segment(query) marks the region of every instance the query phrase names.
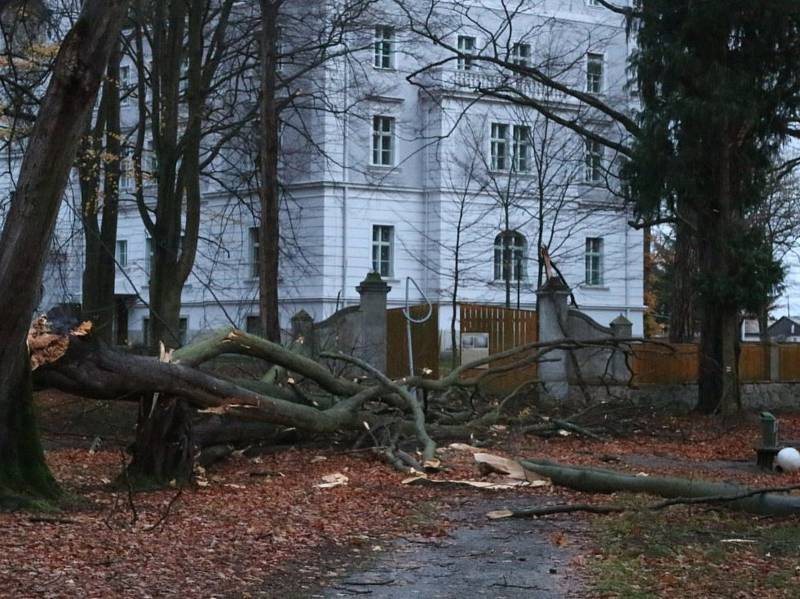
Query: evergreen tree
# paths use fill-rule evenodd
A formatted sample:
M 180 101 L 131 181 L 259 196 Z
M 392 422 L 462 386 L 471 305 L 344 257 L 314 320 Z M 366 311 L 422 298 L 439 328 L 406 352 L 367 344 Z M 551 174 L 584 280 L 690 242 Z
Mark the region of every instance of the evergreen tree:
M 794 0 L 776 0 L 758 3 L 746 0 L 642 0 L 635 23 L 637 47 L 633 60 L 641 92 L 640 131 L 635 140 L 628 175 L 641 212 L 646 215 L 664 207 L 692 226 L 699 259 L 697 288 L 701 314 L 700 412 L 733 412 L 738 402 L 736 352 L 739 310 L 749 307 L 754 293 L 777 286 L 782 275 L 770 252 L 764 250 L 763 231 L 747 226 L 743 215 L 764 198 L 765 184 L 800 108 L 800 4 Z

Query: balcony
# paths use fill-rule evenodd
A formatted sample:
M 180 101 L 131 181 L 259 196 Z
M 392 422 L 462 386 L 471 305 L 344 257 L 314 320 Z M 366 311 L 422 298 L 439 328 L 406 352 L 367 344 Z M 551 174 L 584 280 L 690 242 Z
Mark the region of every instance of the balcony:
M 557 104 L 573 103 L 577 102 L 574 98 L 562 92 L 554 90 L 537 81 L 524 77 L 507 74 L 482 71 L 476 67 L 470 70 L 432 69 L 426 72 L 423 79 L 425 87 L 437 88 L 444 92 L 457 93 L 475 93 L 479 91 L 504 90 L 515 92 L 534 99 Z

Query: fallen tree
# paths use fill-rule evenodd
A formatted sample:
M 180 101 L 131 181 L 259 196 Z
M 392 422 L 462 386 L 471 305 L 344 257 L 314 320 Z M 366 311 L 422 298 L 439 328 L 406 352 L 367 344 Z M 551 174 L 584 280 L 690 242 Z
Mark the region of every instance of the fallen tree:
M 324 354 L 318 362 L 296 348 L 286 347 L 237 330 L 228 330 L 156 358 L 130 354 L 108 346 L 92 337 L 90 324 L 57 327 L 41 318 L 32 328 L 28 339 L 36 386 L 51 387 L 93 399 L 140 402 L 138 433 L 147 437 L 136 442 L 137 449 L 153 454 L 133 462 L 139 464 L 172 463 L 174 467 L 158 474 L 163 483 L 192 471 L 185 462 L 193 457 L 186 446 L 206 447 L 275 438 L 285 426 L 312 434 L 329 434 L 345 431 L 392 429 L 390 448 L 380 447 L 390 462 L 405 469 L 416 467 L 417 460 L 398 458 L 397 438 L 415 436 L 424 466 L 435 461 L 436 438 L 468 437 L 509 418 L 505 413 L 510 400 L 525 388 L 536 387 L 536 380 L 520 386 L 501 401 L 478 408 L 474 399 L 483 381 L 537 361 L 555 349 L 617 346 L 637 340 L 578 341 L 564 340 L 547 343 L 533 343 L 463 365 L 442 378 L 408 377 L 393 381 L 359 358 L 336 353 Z M 208 370 L 206 364 L 227 353 L 259 358 L 271 367 L 269 380 L 233 379 Z M 184 411 L 177 402 L 184 402 L 207 420 L 201 424 L 202 434 L 196 435 L 186 427 Z M 170 422 L 149 422 L 158 413 L 169 417 Z M 331 365 L 345 363 L 348 368 L 337 375 Z M 158 447 L 159 433 L 171 447 Z M 417 398 L 416 388 L 426 394 L 424 404 Z M 211 453 L 224 456 L 225 450 L 220 448 Z M 503 359 L 501 367 L 489 363 Z M 276 368 L 285 374 L 275 377 Z M 460 397 L 462 406 L 454 410 Z
M 783 516 L 800 514 L 800 496 L 782 495 L 777 493 L 793 490 L 797 486 L 769 489 L 752 489 L 735 484 L 669 477 L 639 476 L 602 469 L 564 465 L 547 461 L 519 460 L 524 469 L 549 478 L 553 484 L 588 493 L 614 493 L 618 492 L 645 493 L 663 497 L 669 500 L 653 505 L 647 509 L 659 509 L 677 504 L 710 503 L 724 504 L 727 508 L 762 515 Z M 529 517 L 575 511 L 588 511 L 598 513 L 614 513 L 630 509 L 620 506 L 589 506 L 581 504 L 576 506 L 554 506 L 507 512 L 504 516 Z

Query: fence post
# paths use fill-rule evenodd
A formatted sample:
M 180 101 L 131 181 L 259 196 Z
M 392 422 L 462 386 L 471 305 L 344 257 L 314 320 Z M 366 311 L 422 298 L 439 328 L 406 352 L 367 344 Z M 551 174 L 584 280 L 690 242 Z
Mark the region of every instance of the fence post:
M 566 337 L 565 327 L 568 314 L 567 299 L 569 295 L 569 288 L 559 279 L 551 278 L 542 287 L 537 290 L 537 302 L 539 342 L 555 341 Z M 560 349 L 548 352 L 538 366 L 539 379 L 546 394 L 558 401 L 566 401 L 569 395 L 568 360 L 567 350 Z
M 392 289 L 381 278 L 378 273 L 370 272 L 356 289 L 360 296 L 360 305 L 359 310 L 361 315 L 359 343 L 360 357 L 382 372 L 386 372 L 387 332 L 387 321 L 386 310 L 388 292 Z
M 612 376 L 615 382 L 627 383 L 630 378 L 632 373 L 627 363 L 625 352 L 622 348 L 617 348 L 613 350 L 612 365 Z M 627 319 L 624 315 L 621 314 L 609 324 L 615 339 L 632 338 L 632 322 Z

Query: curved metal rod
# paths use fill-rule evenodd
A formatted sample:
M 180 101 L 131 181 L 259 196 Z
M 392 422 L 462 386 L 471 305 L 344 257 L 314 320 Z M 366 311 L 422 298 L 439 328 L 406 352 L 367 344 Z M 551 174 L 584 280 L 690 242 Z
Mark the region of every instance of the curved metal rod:
M 425 322 L 431 318 L 433 310 L 431 303 L 425 294 L 413 278 L 409 276 L 410 277 L 406 277 L 405 296 L 405 306 L 403 309 L 403 314 L 407 321 L 416 324 L 420 324 Z M 420 319 L 416 319 L 411 316 L 409 302 L 409 282 L 413 284 L 424 300 L 428 307 L 426 315 Z

